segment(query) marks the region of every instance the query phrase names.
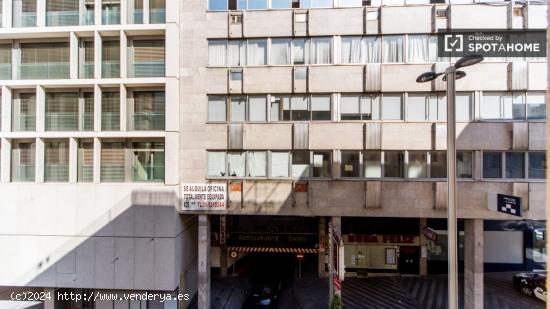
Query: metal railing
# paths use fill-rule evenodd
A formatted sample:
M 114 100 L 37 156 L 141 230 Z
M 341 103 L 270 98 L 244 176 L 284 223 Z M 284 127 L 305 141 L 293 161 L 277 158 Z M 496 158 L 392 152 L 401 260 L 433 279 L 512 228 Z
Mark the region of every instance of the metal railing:
M 125 181 L 125 169 L 124 165 L 102 165 L 101 168 L 101 182 L 121 182 Z
M 35 181 L 35 165 L 20 165 L 15 167 L 13 178 L 14 181 Z
M 153 24 L 165 23 L 166 17 L 166 10 L 164 9 L 151 9 L 150 12 L 150 23 Z
M 79 25 L 79 11 L 57 11 L 55 12 L 46 12 L 46 26 L 60 26 Z
M 14 14 L 13 23 L 13 27 L 35 27 L 37 23 L 37 16 L 36 12 L 22 12 L 18 14 Z
M 95 23 L 95 15 L 93 10 L 89 10 L 85 11 L 83 16 L 82 25 L 94 25 Z
M 89 165 L 80 165 L 78 169 L 78 181 L 81 182 L 92 182 L 93 180 L 93 166 Z
M 119 78 L 120 76 L 120 61 L 103 61 L 102 64 L 102 77 L 105 78 Z
M 133 167 L 133 181 L 139 181 L 137 182 L 146 181 L 164 181 L 165 176 L 164 174 L 165 168 L 164 164 L 160 165 L 143 166 L 136 164 Z
M 133 67 L 133 77 L 161 77 L 165 76 L 165 64 L 164 60 L 160 61 L 154 61 L 134 62 Z
M 92 62 L 87 62 L 82 65 L 82 69 L 80 73 L 80 78 L 94 78 L 94 63 Z
M 45 118 L 45 127 L 46 131 L 74 131 L 78 130 L 78 113 L 68 113 L 56 112 L 54 113 L 46 113 Z
M 12 67 L 11 63 L 1 63 L 0 66 L 0 79 L 3 80 L 8 80 L 12 79 Z
M 54 62 L 52 63 L 22 63 L 20 67 L 20 75 L 21 79 L 69 79 L 69 62 Z
M 120 11 L 118 10 L 106 10 L 105 7 L 102 11 L 102 24 L 106 25 L 119 24 L 120 24 Z
M 101 126 L 102 130 L 119 130 L 120 128 L 120 113 L 116 112 L 103 112 L 101 116 Z
M 14 117 L 13 128 L 14 131 L 35 131 L 36 129 L 36 115 L 32 114 L 21 114 Z

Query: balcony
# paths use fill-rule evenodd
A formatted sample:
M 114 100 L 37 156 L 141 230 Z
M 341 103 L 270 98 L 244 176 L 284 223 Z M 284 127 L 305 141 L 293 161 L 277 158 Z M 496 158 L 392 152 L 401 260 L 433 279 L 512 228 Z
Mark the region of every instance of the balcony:
M 69 113 L 57 112 L 55 113 L 46 113 L 45 122 L 46 120 L 45 127 L 46 131 L 74 131 L 78 130 L 78 113 Z
M 165 112 L 144 112 L 142 113 L 135 113 L 133 117 L 134 123 L 134 130 L 164 130 L 165 126 Z
M 69 168 L 68 164 L 46 164 L 45 169 L 45 181 L 58 182 L 67 182 L 69 177 Z
M 29 182 L 35 181 L 35 165 L 33 164 L 27 164 L 25 165 L 19 165 L 15 167 L 13 178 L 14 181 Z
M 51 63 L 22 63 L 20 67 L 20 73 L 21 79 L 65 79 L 69 78 L 69 62 L 53 62 Z
M 57 11 L 55 12 L 47 12 L 46 19 L 46 26 L 62 26 L 79 25 L 79 11 Z

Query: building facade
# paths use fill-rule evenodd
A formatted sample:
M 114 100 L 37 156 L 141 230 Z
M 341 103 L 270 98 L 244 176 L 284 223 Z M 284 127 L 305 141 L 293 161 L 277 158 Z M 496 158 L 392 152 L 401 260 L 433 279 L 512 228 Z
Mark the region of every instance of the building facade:
M 428 274 L 441 272 L 446 262 L 446 102 L 444 81 L 416 84 L 416 76 L 429 70 L 441 71 L 457 59 L 437 57 L 437 31 L 443 29 L 547 29 L 546 3 L 440 1 L 276 0 L 243 1 L 223 0 L 1 0 L 0 57 L 1 112 L 0 151 L 0 245 L 14 253 L 1 258 L 0 281 L 1 286 L 83 290 L 181 292 L 196 296 L 200 308 L 210 307 L 212 267 L 227 275 L 229 265 L 252 252 L 303 254 L 317 265 L 318 276 L 326 277 L 337 254 L 340 280 L 368 272 Z M 483 304 L 483 269 L 523 269 L 543 267 L 545 234 L 536 223 L 529 229 L 513 223 L 522 220 L 546 220 L 546 112 L 547 58 L 487 58 L 484 62 L 464 69 L 468 76 L 457 82 L 457 150 L 458 200 L 464 273 L 469 278 L 465 297 L 474 304 Z M 181 183 L 226 183 L 227 210 L 184 211 L 181 206 Z M 523 212 L 522 219 L 488 209 L 497 193 L 521 197 Z M 333 252 L 332 234 L 340 234 L 344 247 Z M 116 301 L 96 302 L 96 308 L 114 308 Z M 157 303 L 125 303 L 129 306 L 151 307 Z M 508 248 L 491 255 L 495 248 Z

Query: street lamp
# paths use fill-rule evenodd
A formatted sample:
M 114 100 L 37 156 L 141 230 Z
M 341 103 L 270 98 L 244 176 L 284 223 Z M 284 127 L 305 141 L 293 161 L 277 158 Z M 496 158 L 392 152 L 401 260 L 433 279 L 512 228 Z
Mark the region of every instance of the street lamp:
M 443 74 L 443 79 L 447 84 L 446 92 L 447 100 L 447 166 L 448 188 L 447 198 L 448 218 L 447 222 L 448 236 L 448 287 L 449 291 L 448 304 L 449 309 L 458 309 L 458 266 L 457 243 L 458 238 L 457 231 L 457 217 L 456 202 L 457 198 L 456 185 L 457 181 L 456 172 L 456 120 L 455 99 L 456 93 L 455 84 L 455 80 L 465 77 L 466 73 L 457 69 L 473 65 L 483 61 L 483 57 L 479 55 L 468 55 L 460 59 L 453 65 L 449 67 L 443 72 L 426 72 L 418 76 L 416 82 L 421 83 L 432 81 Z

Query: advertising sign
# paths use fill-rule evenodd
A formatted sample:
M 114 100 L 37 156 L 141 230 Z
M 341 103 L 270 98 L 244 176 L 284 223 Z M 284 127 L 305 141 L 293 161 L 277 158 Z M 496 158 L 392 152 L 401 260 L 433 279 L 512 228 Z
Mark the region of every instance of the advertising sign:
M 225 183 L 218 184 L 210 183 L 192 183 L 188 184 L 182 184 L 182 211 L 193 211 L 202 210 L 207 211 L 226 210 L 227 206 L 227 188 Z
M 497 194 L 497 211 L 500 212 L 516 216 L 521 217 L 521 198 L 519 197 L 501 194 Z

